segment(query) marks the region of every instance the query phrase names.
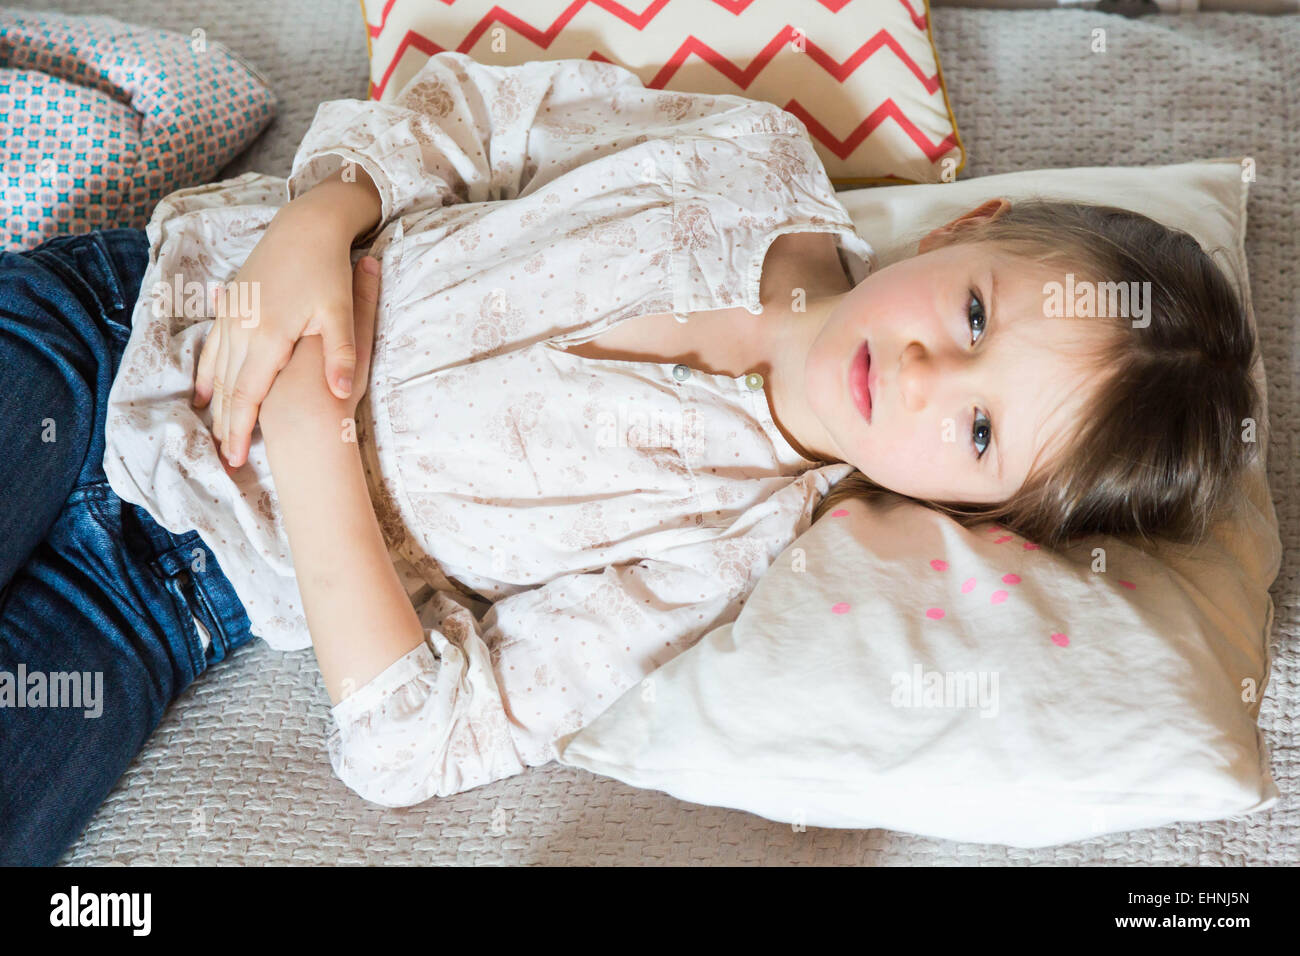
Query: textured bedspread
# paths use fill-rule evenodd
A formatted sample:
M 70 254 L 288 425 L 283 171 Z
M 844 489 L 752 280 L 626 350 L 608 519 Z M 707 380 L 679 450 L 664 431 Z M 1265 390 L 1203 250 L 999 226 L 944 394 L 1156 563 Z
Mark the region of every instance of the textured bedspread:
M 886 831 L 793 830 L 742 812 L 698 806 L 554 764 L 458 796 L 396 811 L 365 804 L 332 775 L 324 750 L 329 704 L 310 652 L 279 654 L 258 641 L 200 679 L 173 708 L 64 861 L 75 864 L 152 863 L 826 864 L 920 864 L 1025 863 L 1255 865 L 1300 862 L 1300 758 L 1293 735 L 1300 704 L 1296 649 L 1300 626 L 1300 253 L 1295 216 L 1300 199 L 1300 17 L 1213 13 L 1126 18 L 1082 11 L 936 8 L 932 14 L 943 66 L 969 160 L 964 177 L 1047 167 L 1162 164 L 1227 155 L 1254 155 L 1258 179 L 1251 189 L 1247 252 L 1268 380 L 1273 439 L 1269 468 L 1285 553 L 1276 586 L 1275 663 L 1261 717 L 1282 799 L 1270 812 L 1239 821 L 1186 825 L 1103 837 L 1059 848 L 1027 850 L 953 843 Z M 281 113 L 261 139 L 222 175 L 252 170 L 283 176 L 319 101 L 366 94 L 366 49 L 358 5 L 351 0 L 260 2 L 249 0 L 30 0 L 21 6 L 105 14 L 187 33 L 200 27 L 263 70 L 281 101 Z M 1107 54 L 1089 52 L 1090 30 L 1107 28 Z

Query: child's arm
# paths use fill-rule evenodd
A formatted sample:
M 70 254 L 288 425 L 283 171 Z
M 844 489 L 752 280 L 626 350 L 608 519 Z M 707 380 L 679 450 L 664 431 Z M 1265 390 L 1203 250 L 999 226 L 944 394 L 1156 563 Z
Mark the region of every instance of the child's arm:
M 352 310 L 350 249 L 356 237 L 375 228 L 381 206 L 376 189 L 364 172 L 344 181 L 341 171 L 281 208 L 235 276 L 236 286 L 257 290 L 256 314 L 228 310 L 225 296 L 217 302 L 217 316 L 205 339 L 196 368 L 193 404 L 200 409 L 211 402 L 212 428 L 226 467 L 244 465 L 261 404 L 278 372 L 287 362 L 298 338 L 319 332 L 326 350 L 325 376 L 340 396 L 349 392 L 341 380 L 355 377 L 354 320 Z
M 369 496 L 353 424 L 356 404 L 364 391 L 373 332 L 379 277 L 363 270 L 364 258 L 353 273 L 358 355 L 356 388 L 348 399 L 337 399 L 321 376 L 322 344 L 320 336 L 305 336 L 297 341 L 291 360 L 278 375 L 262 407 L 261 424 L 268 457 L 288 535 L 298 585 L 317 659 L 332 703 L 337 703 L 425 641 L 423 628 L 390 560 Z

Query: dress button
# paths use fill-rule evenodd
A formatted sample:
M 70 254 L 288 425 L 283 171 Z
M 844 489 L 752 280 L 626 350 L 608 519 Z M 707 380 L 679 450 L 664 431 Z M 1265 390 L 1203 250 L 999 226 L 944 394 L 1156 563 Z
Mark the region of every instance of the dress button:
M 747 387 L 752 390 L 758 390 L 762 388 L 764 383 L 763 375 L 757 373 L 749 373 L 744 380 Z
M 681 364 L 678 364 L 674 366 L 672 374 L 677 381 L 685 381 L 691 376 L 691 369 L 685 365 Z

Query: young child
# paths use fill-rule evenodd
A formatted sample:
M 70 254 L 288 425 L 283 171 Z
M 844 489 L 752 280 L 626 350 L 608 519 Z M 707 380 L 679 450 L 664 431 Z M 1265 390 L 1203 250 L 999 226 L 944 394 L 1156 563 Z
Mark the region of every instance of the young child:
M 626 69 L 582 59 L 488 68 L 459 53 L 436 54 L 392 105 L 342 100 L 322 105 L 294 161 L 285 204 L 280 181 L 252 175 L 168 197 L 149 226 L 150 261 L 108 407 L 104 468 L 113 491 L 177 533 L 196 528 L 246 611 L 251 631 L 279 648 L 314 647 L 333 706 L 329 754 L 337 775 L 366 799 L 396 807 L 481 785 L 554 759 L 553 740 L 589 723 L 623 692 L 738 612 L 761 574 L 836 492 L 881 487 L 956 510 L 965 522 L 991 515 L 1049 545 L 1062 533 L 1182 533 L 1226 488 L 1244 456 L 1237 424 L 1252 413 L 1250 329 L 1227 281 L 1191 239 L 1122 209 L 994 200 L 923 238 L 916 256 L 877 272 L 799 122 L 774 106 L 745 99 L 648 90 Z M 1078 281 L 1151 281 L 1150 325 L 1136 329 L 1130 317 L 1077 321 L 1044 316 L 1043 287 L 1071 271 Z M 211 282 L 230 283 L 220 318 L 178 304 Z M 368 244 L 381 270 L 349 269 L 355 244 Z

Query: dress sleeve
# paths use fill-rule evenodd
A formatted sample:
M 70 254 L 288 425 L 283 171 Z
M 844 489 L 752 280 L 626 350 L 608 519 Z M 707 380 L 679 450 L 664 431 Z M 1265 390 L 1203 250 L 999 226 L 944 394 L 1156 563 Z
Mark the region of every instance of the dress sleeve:
M 722 138 L 751 132 L 807 133 L 800 120 L 772 104 L 733 95 L 714 95 L 646 89 L 635 73 L 611 63 L 571 58 L 509 66 L 485 65 L 460 52 L 446 51 L 433 55 L 392 103 L 347 99 L 323 102 L 295 156 L 287 184 L 290 200 L 350 162 L 363 168 L 376 185 L 382 200 L 382 219 L 375 232 L 392 219 L 416 211 L 448 205 L 516 198 L 587 162 L 641 142 L 694 132 Z
M 810 471 L 742 515 L 713 538 L 690 540 L 643 560 L 564 576 L 494 603 L 479 620 L 449 592 L 439 591 L 419 609 L 429 639 L 333 708 L 334 727 L 328 739 L 329 756 L 337 776 L 366 800 L 387 806 L 406 806 L 482 785 L 555 760 L 554 741 L 589 724 L 625 692 L 715 628 L 734 620 L 762 573 L 809 523 L 812 509 L 847 466 L 834 465 Z
M 427 640 L 331 708 L 334 725 L 326 744 L 336 775 L 359 795 L 372 802 L 391 807 L 413 805 L 435 796 L 446 796 L 520 772 L 524 768 L 511 741 L 489 651 L 480 624 L 457 593 L 438 590 L 418 611 Z

